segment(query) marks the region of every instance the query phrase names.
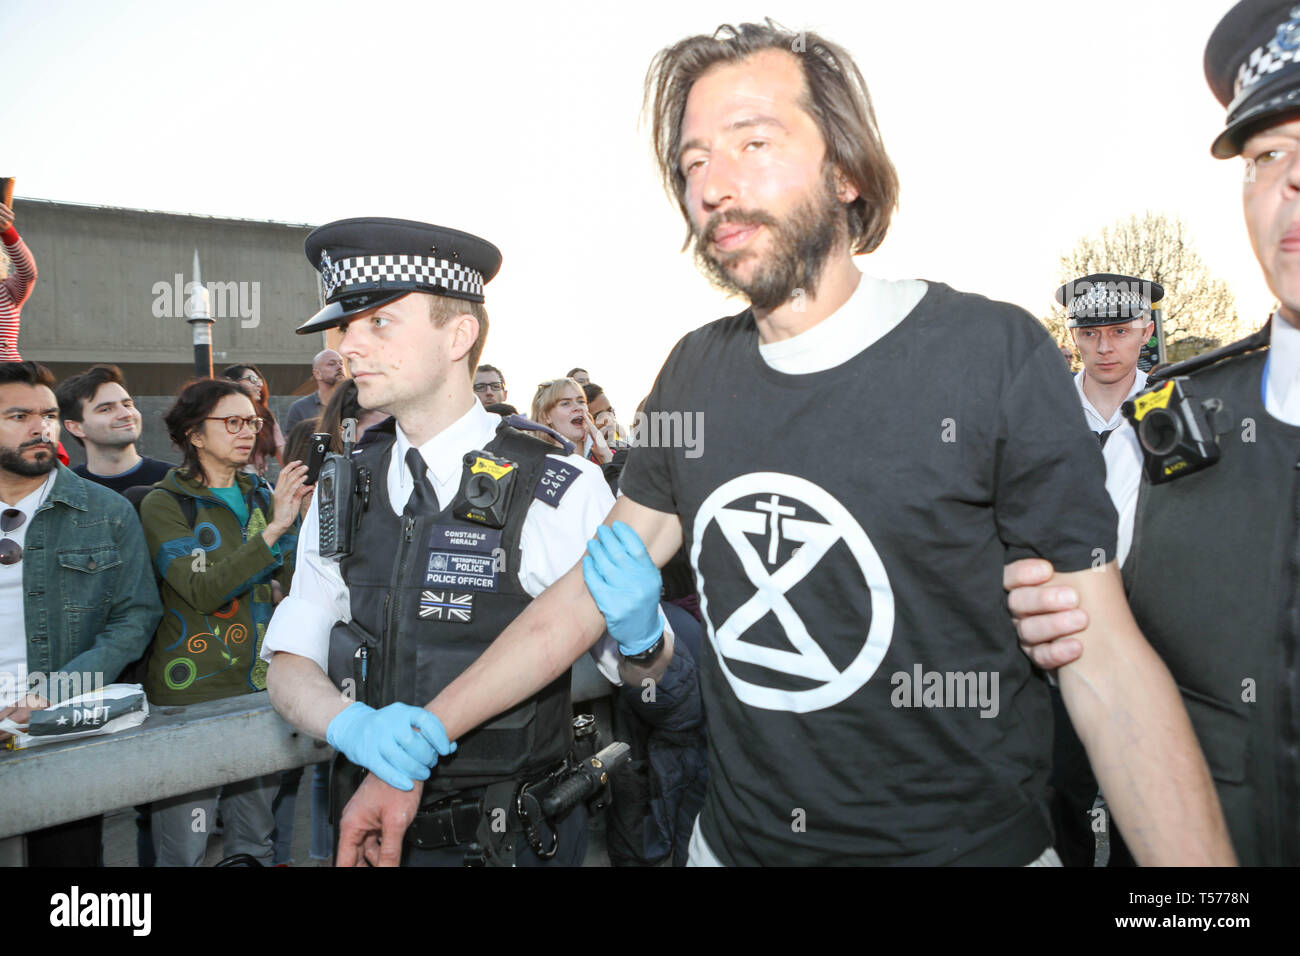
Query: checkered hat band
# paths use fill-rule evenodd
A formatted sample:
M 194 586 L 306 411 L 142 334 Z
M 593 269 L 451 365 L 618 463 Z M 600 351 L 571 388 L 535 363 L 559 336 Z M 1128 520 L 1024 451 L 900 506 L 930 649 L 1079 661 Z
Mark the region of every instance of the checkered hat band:
M 1095 285 L 1089 292 L 1075 297 L 1070 301 L 1067 312 L 1071 317 L 1085 315 L 1112 314 L 1122 310 L 1143 311 L 1150 308 L 1150 300 L 1137 291 L 1121 288 L 1105 288 Z
M 322 255 L 322 276 L 327 297 L 395 285 L 408 288 L 417 285 L 470 295 L 482 299 L 484 282 L 482 274 L 452 261 L 412 255 L 381 255 L 347 258 L 333 261 Z
M 1239 67 L 1233 89 L 1233 98 L 1228 108 L 1229 116 L 1238 110 L 1261 83 L 1282 70 L 1294 71 L 1295 66 L 1300 65 L 1300 3 L 1289 8 L 1287 20 L 1277 24 L 1274 35 L 1267 43 L 1255 48 Z

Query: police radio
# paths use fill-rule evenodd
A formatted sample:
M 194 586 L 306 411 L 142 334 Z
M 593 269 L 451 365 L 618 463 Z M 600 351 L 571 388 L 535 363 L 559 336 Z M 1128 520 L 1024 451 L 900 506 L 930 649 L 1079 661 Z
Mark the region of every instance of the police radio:
M 1143 452 L 1145 473 L 1152 484 L 1161 484 L 1209 467 L 1220 459 L 1217 436 L 1216 419 L 1223 410 L 1223 402 L 1217 398 L 1198 400 L 1191 390 L 1191 379 L 1185 375 L 1166 380 L 1123 403 L 1121 411 L 1135 429 Z
M 353 437 L 355 433 L 355 419 L 345 419 L 343 423 L 344 454 L 327 454 L 321 467 L 317 487 L 319 522 L 319 552 L 322 557 L 342 557 L 350 554 L 361 516 L 368 505 L 370 485 L 370 469 L 358 466 L 352 457 Z

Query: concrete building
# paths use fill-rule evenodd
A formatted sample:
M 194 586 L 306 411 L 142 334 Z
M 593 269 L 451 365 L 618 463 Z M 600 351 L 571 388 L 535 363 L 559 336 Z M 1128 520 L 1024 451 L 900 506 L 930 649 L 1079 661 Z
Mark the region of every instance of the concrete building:
M 292 397 L 311 391 L 310 360 L 325 344 L 324 335 L 296 336 L 292 330 L 323 304 L 319 278 L 304 256 L 303 243 L 312 226 L 83 205 L 17 197 L 14 201 L 15 223 L 37 262 L 39 279 L 23 310 L 18 347 L 23 358 L 42 362 L 61 380 L 98 361 L 120 365 L 146 416 L 142 453 L 175 459 L 158 418 L 180 386 L 193 375 L 192 329 L 185 320 L 185 304 L 190 296 L 194 255 L 197 249 L 212 316 L 213 370 L 235 362 L 252 362 L 264 372 L 273 395 L 272 410 L 280 414 Z M 80 451 L 65 433 L 65 445 L 76 462 Z

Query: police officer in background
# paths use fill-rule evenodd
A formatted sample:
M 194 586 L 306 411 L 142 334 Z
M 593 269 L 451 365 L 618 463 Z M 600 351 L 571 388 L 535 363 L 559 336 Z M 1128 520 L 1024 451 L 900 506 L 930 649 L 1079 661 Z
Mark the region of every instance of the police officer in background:
M 1163 299 L 1163 286 L 1152 281 L 1114 273 L 1091 274 L 1065 283 L 1055 292 L 1056 301 L 1065 307 L 1067 324 L 1084 366 L 1075 376 L 1075 384 L 1089 429 L 1097 436 L 1103 448 L 1117 429 L 1129 427 L 1120 411 L 1122 403 L 1146 388 L 1147 374 L 1137 366 L 1141 350 L 1153 333 L 1152 304 Z M 1095 845 L 1092 811 L 1098 789 L 1085 749 L 1071 723 L 1058 687 L 1051 687 L 1054 721 L 1051 809 L 1056 836 L 1055 847 L 1065 866 L 1093 866 Z M 1109 865 L 1133 865 L 1131 854 L 1111 829 Z M 1122 547 L 1117 556 L 1121 565 L 1126 551 Z
M 1057 290 L 1056 299 L 1067 311 L 1067 325 L 1085 366 L 1075 375 L 1075 382 L 1090 430 L 1097 434 L 1103 447 L 1113 431 L 1125 423 L 1120 411 L 1123 402 L 1146 387 L 1147 374 L 1137 367 L 1141 349 L 1153 333 L 1152 306 L 1163 298 L 1164 288 L 1157 283 L 1124 275 L 1103 273 L 1090 275 L 1068 282 Z
M 1211 35 L 1205 54 L 1205 72 L 1216 97 L 1228 109 L 1227 126 L 1212 143 L 1213 156 L 1245 158 L 1244 211 L 1251 243 L 1279 307 L 1262 330 L 1235 344 L 1165 368 L 1152 377 L 1152 389 L 1168 389 L 1166 410 L 1214 434 L 1219 460 L 1166 481 L 1158 454 L 1143 450 L 1133 428 L 1121 428 L 1107 447 L 1108 479 L 1118 509 L 1132 518 L 1133 550 L 1123 568 L 1131 608 L 1145 636 L 1167 664 L 1178 686 L 1210 769 L 1238 858 L 1245 865 L 1300 866 L 1300 583 L 1296 556 L 1300 541 L 1296 507 L 1300 489 L 1300 7 L 1293 0 L 1246 0 L 1230 10 Z M 1086 623 L 1086 613 L 1071 610 L 1071 589 L 1036 584 L 1045 568 L 1021 562 L 1008 568 L 1007 580 L 1022 639 L 1043 666 L 1077 657 L 1079 649 L 1068 637 Z M 1201 403 L 1216 400 L 1223 412 L 1207 416 Z M 1191 397 L 1186 405 L 1174 395 L 1171 385 Z
M 307 256 L 321 271 L 328 305 L 296 331 L 303 335 L 334 327 L 344 329 L 339 349 L 349 362 L 361 406 L 391 413 L 376 439 L 353 457 L 360 485 L 370 490 L 352 505 L 363 509 L 349 555 L 322 557 L 320 545 L 324 481 L 304 522 L 294 587 L 273 617 L 264 645 L 272 703 L 289 722 L 334 746 L 341 756 L 335 766 L 335 817 L 364 767 L 372 772 L 359 787 L 422 788 L 418 811 L 403 843 L 400 830 L 382 844 L 384 862 L 417 865 L 539 865 L 551 842 L 540 831 L 552 827 L 559 844 L 552 863 L 579 864 L 586 849 L 585 813 L 577 811 L 524 839 L 513 801 L 520 786 L 548 776 L 567 755 L 572 738 L 568 672 L 498 719 L 452 743 L 425 704 L 465 669 L 528 603 L 575 562 L 614 502 L 598 468 L 504 424 L 475 398 L 472 378 L 488 332 L 483 287 L 498 271 L 502 257 L 494 245 L 469 234 L 423 223 L 388 219 L 349 219 L 320 226 L 306 239 Z M 593 651 L 604 674 L 617 682 L 618 657 L 607 640 Z M 501 494 L 494 506 L 474 496 L 486 484 Z M 379 863 L 380 846 L 370 843 L 365 858 Z

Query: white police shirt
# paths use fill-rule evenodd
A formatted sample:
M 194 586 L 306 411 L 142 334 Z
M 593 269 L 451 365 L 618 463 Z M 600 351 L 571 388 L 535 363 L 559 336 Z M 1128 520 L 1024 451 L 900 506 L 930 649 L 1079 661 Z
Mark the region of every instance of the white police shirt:
M 1107 472 L 1106 488 L 1119 515 L 1117 559 L 1121 567 L 1131 547 L 1136 508 L 1142 473 L 1143 458 L 1136 432 L 1132 427 L 1123 427 L 1109 439 L 1103 451 Z M 1275 418 L 1289 425 L 1300 425 L 1300 330 L 1276 312 L 1272 318 L 1270 338 L 1270 355 L 1264 392 L 1266 411 Z
M 1114 431 L 1126 422 L 1121 410 L 1123 401 L 1116 408 L 1109 419 L 1103 418 L 1084 392 L 1083 385 L 1085 370 L 1082 370 L 1075 375 L 1075 384 L 1085 415 L 1089 429 L 1095 433 Z M 1136 369 L 1134 383 L 1125 398 L 1126 401 L 1146 388 L 1148 374 L 1140 369 Z
M 613 506 L 614 499 L 599 467 L 577 456 L 551 455 L 588 476 L 574 482 L 555 507 L 537 500 L 531 502 L 520 537 L 521 564 L 517 577 L 525 591 L 535 598 L 577 563 L 585 552 L 586 545 Z M 261 655 L 267 662 L 279 650 L 312 659 L 326 672 L 330 631 L 336 621 L 351 621 L 349 594 L 336 559 L 320 557 L 318 501 L 314 499 L 300 531 L 295 571 L 289 595 L 277 607 L 268 628 Z M 458 490 L 464 453 L 485 447 L 493 438 L 501 417 L 488 412 L 476 398 L 467 414 L 418 448 L 428 466 L 428 475 L 441 507 L 449 504 Z M 388 501 L 399 516 L 413 488 L 413 477 L 403 462 L 411 443 L 398 426 L 387 476 Z M 613 683 L 619 684 L 617 646 L 607 634 L 590 651 L 600 672 Z

